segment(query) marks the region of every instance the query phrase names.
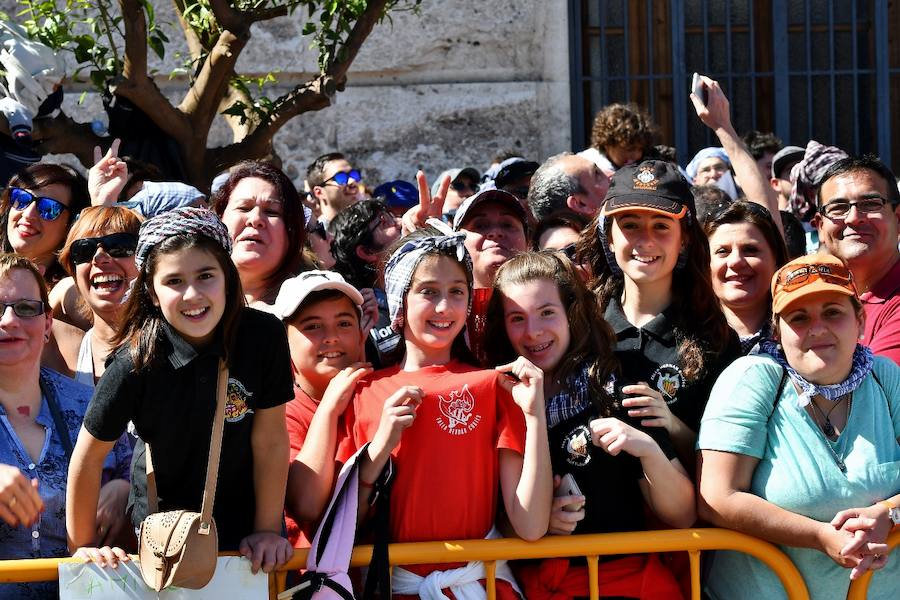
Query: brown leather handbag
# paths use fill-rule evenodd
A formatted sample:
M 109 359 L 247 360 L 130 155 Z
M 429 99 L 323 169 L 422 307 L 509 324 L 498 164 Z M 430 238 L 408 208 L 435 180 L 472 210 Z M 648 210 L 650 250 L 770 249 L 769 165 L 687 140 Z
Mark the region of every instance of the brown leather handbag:
M 200 513 L 183 510 L 158 512 L 158 499 L 149 443 L 146 447 L 147 490 L 149 514 L 141 523 L 139 535 L 139 563 L 142 576 L 147 585 L 158 592 L 170 586 L 197 589 L 204 587 L 213 577 L 218 557 L 218 542 L 216 526 L 212 516 L 217 480 L 224 423 L 225 401 L 227 393 L 228 369 L 220 359 L 217 389 L 217 406 L 213 424 L 204 493 Z

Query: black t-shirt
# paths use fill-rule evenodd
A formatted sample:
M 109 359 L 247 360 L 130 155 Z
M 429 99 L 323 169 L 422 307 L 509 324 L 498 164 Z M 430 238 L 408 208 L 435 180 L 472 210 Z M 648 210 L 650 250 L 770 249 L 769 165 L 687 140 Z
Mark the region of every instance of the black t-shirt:
M 593 444 L 589 423 L 598 417 L 595 407 L 590 404 L 585 410 L 548 430 L 548 435 L 553 473 L 560 476 L 571 473 L 585 498 L 585 517 L 577 525 L 573 533 L 579 534 L 646 530 L 644 500 L 638 483 L 644 477 L 640 459 L 623 452 L 613 456 Z M 628 417 L 621 408 L 616 418 L 650 435 L 670 460 L 677 457 L 665 428 L 639 426 L 639 420 Z
M 660 392 L 674 415 L 684 422 L 694 432 L 698 431 L 700 421 L 714 383 L 724 368 L 741 355 L 740 344 L 736 334 L 730 330 L 731 339 L 726 351 L 718 356 L 707 356 L 708 361 L 705 373 L 698 379 L 688 382 L 683 375 L 678 350 L 679 341 L 675 337 L 671 306 L 641 328 L 636 327 L 627 320 L 618 299 L 612 299 L 606 309 L 604 317 L 616 334 L 617 342 L 615 353 L 621 367 L 620 384 L 625 385 L 645 381 Z
M 98 384 L 84 419 L 84 427 L 99 440 L 116 441 L 131 420 L 139 437 L 132 464 L 132 488 L 129 503 L 134 524 L 138 526 L 148 513 L 146 493 L 145 442 L 151 443 L 160 511 L 182 509 L 200 511 L 216 400 L 217 369 L 222 347 L 216 345 L 198 352 L 165 323 L 161 332 L 158 358 L 140 372 L 135 372 L 129 355 L 124 349 L 113 356 Z M 223 439 L 214 509 L 221 550 L 237 550 L 240 540 L 254 531 L 255 503 L 251 436 L 255 410 L 276 407 L 289 401 L 293 395 L 288 345 L 284 327 L 276 317 L 245 307 L 241 315 L 230 366 Z

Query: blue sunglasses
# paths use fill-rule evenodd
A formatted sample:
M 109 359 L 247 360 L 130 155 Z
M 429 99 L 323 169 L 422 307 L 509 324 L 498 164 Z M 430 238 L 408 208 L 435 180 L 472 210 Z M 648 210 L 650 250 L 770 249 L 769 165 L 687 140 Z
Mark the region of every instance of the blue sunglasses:
M 46 197 L 39 197 L 23 189 L 15 187 L 10 187 L 10 199 L 12 207 L 19 211 L 23 211 L 33 202 L 37 202 L 38 213 L 43 220 L 50 221 L 56 220 L 68 207 L 64 204 L 52 198 Z
M 343 186 L 347 185 L 352 178 L 357 183 L 361 181 L 361 174 L 359 170 L 353 169 L 348 171 L 339 171 L 323 182 L 323 185 L 328 183 L 329 181 L 333 181 L 337 184 Z

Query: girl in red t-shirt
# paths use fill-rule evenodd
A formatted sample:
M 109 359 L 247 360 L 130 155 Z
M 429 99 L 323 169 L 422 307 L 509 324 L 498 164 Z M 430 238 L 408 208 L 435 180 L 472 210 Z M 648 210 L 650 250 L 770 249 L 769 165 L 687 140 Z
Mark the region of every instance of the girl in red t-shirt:
M 390 507 L 391 542 L 404 542 L 499 537 L 494 528 L 498 492 L 513 530 L 524 539 L 536 540 L 546 533 L 552 499 L 552 480 L 546 434 L 542 371 L 521 357 L 494 370 L 480 370 L 470 364 L 471 356 L 465 345 L 464 330 L 471 303 L 472 267 L 462 234 L 444 236 L 427 227 L 399 241 L 384 270 L 392 326 L 403 333 L 405 352 L 399 365 L 376 372 L 358 385 L 352 408 L 345 415 L 346 434 L 338 453 L 341 460 L 349 457 L 366 442 L 370 442 L 361 464 L 360 504 L 368 500 L 373 484 L 391 459 L 395 471 Z M 440 589 L 449 597 L 483 595 L 484 566 L 480 563 L 409 566 L 395 568 L 391 579 L 395 597 L 414 597 Z M 515 585 L 506 566 L 498 563 L 497 598 L 516 598 Z

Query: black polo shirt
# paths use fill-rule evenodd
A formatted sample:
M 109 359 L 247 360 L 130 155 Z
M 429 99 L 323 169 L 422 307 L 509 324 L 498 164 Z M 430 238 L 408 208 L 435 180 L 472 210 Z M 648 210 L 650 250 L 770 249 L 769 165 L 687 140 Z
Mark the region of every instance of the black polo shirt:
M 130 503 L 134 525 L 138 526 L 147 514 L 145 454 L 144 441 L 151 443 L 160 511 L 182 509 L 200 511 L 216 400 L 217 371 L 221 348 L 219 344 L 197 351 L 165 323 L 160 334 L 158 358 L 141 371 L 136 373 L 127 351 L 118 351 L 111 359 L 97 386 L 84 420 L 86 430 L 100 440 L 114 441 L 124 432 L 129 421 L 133 421 L 139 440 L 133 455 Z M 241 539 L 254 531 L 255 503 L 251 436 L 255 410 L 275 407 L 289 401 L 293 395 L 288 345 L 284 327 L 277 317 L 246 307 L 241 314 L 230 368 L 223 439 L 214 509 L 221 550 L 237 550 Z
M 724 368 L 741 355 L 739 339 L 731 330 L 731 339 L 726 351 L 719 355 L 707 355 L 707 368 L 700 378 L 687 383 L 682 371 L 678 349 L 680 340 L 676 340 L 671 306 L 642 327 L 636 327 L 627 320 L 618 299 L 613 299 L 609 303 L 603 316 L 615 332 L 617 340 L 615 352 L 621 366 L 623 385 L 645 381 L 661 392 L 673 414 L 683 421 L 694 432 L 698 431 L 700 421 L 714 383 Z
M 577 523 L 574 533 L 579 534 L 646 530 L 645 503 L 638 483 L 645 477 L 640 459 L 625 452 L 613 456 L 593 444 L 589 423 L 598 417 L 596 409 L 592 404 L 577 415 L 561 422 L 548 430 L 551 462 L 554 475 L 572 474 L 585 498 L 585 518 Z M 629 417 L 624 409 L 617 409 L 616 418 L 650 435 L 659 446 L 669 460 L 677 457 L 666 430 L 658 427 L 642 427 L 637 419 Z

